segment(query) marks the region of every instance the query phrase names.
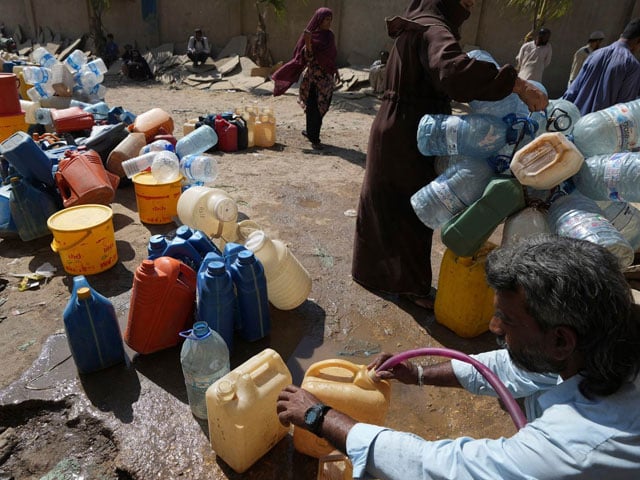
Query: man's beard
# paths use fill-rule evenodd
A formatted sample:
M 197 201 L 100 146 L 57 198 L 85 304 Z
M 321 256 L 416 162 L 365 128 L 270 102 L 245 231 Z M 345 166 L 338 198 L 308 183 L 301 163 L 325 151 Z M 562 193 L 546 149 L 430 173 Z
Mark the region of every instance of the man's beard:
M 506 342 L 504 337 L 499 336 L 497 340 L 498 345 L 507 350 L 513 363 L 520 368 L 535 373 L 559 373 L 566 368 L 566 362 L 555 361 L 548 358 L 539 348 L 533 347 L 527 347 L 516 352 L 512 350 Z

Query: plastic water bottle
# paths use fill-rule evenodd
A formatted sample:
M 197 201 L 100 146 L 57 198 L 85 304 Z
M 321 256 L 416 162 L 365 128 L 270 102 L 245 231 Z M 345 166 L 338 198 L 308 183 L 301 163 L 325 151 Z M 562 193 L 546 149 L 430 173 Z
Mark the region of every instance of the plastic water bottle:
M 507 134 L 508 126 L 501 118 L 486 114 L 452 115 L 437 114 L 423 116 L 419 123 L 417 136 L 418 142 L 418 148 L 424 156 L 441 155 L 463 155 L 482 158 L 494 154 L 508 143 Z
M 31 54 L 33 59 L 35 63 L 38 63 L 41 67 L 50 68 L 58 62 L 55 56 L 43 47 L 38 47 Z
M 22 71 L 25 82 L 32 85 L 44 83 L 50 83 L 52 77 L 52 73 L 50 68 L 30 66 L 31 67 L 25 67 Z
M 186 339 L 182 346 L 180 358 L 190 408 L 194 416 L 201 419 L 207 419 L 206 391 L 215 381 L 227 374 L 230 370 L 229 350 L 221 336 L 210 328 L 206 322 L 195 322 L 193 329 L 179 333 Z
M 245 249 L 239 251 L 236 259 L 232 264 L 230 270 L 236 289 L 237 298 L 240 321 L 240 336 L 247 341 L 256 341 L 268 335 L 271 327 L 267 286 L 263 266 L 257 259 L 252 251 Z
M 607 219 L 622 235 L 630 244 L 635 252 L 640 248 L 640 211 L 632 205 L 626 202 L 605 202 L 608 204 L 603 207 L 604 214 Z
M 202 125 L 177 141 L 175 148 L 176 153 L 181 160 L 185 156 L 193 154 L 201 154 L 213 147 L 218 143 L 218 136 L 214 129 L 207 125 Z
M 41 107 L 36 109 L 35 114 L 35 119 L 37 124 L 46 125 L 52 125 L 51 108 L 46 108 Z
M 106 368 L 122 362 L 126 360 L 122 338 L 115 309 L 111 301 L 99 293 L 91 287 L 84 276 L 80 275 L 73 278 L 73 288 L 70 299 L 63 312 L 63 321 L 71 353 L 80 374 L 86 374 Z
M 96 102 L 104 99 L 106 94 L 107 89 L 104 85 L 100 84 L 96 84 L 94 87 L 87 91 L 87 96 L 88 100 L 92 102 Z
M 89 64 L 85 64 L 76 75 L 75 79 L 77 83 L 81 85 L 85 90 L 90 91 L 94 87 L 99 84 L 103 82 L 104 78 L 101 73 L 98 74 L 92 70 L 86 67 Z
M 179 162 L 175 153 L 168 151 L 154 151 L 135 157 L 125 161 L 121 165 L 123 170 L 127 177 L 130 178 L 136 174 L 146 170 L 152 168 L 154 161 L 160 157 L 163 158 L 156 163 L 157 172 L 162 170 L 157 168 L 163 164 L 169 165 L 168 171 L 174 172 L 172 165 L 175 165 L 175 169 L 178 172 L 175 176 L 176 180 L 179 173 Z
M 27 96 L 33 101 L 39 101 L 43 99 L 47 99 L 52 97 L 55 93 L 55 91 L 51 85 L 46 83 L 35 83 L 33 87 L 27 90 Z
M 523 116 L 527 116 L 529 112 L 527 105 L 521 100 L 517 94 L 511 93 L 506 97 L 497 101 L 486 101 L 474 100 L 469 102 L 469 106 L 474 114 L 490 114 L 501 118 L 506 115 L 512 113 Z M 483 50 L 472 50 L 467 53 L 468 57 L 491 63 L 499 68 L 500 66 L 488 52 Z
M 206 155 L 201 155 L 192 154 L 181 158 L 180 163 L 180 172 L 185 178 L 190 185 L 212 186 L 218 174 L 217 161 L 214 156 Z
M 143 155 L 147 153 L 153 152 L 166 151 L 175 152 L 175 148 L 173 144 L 167 140 L 161 139 L 160 140 L 156 140 L 142 147 L 139 152 L 139 155 Z
M 603 154 L 632 150 L 638 147 L 640 120 L 640 98 L 630 102 L 619 104 L 585 115 L 578 120 L 573 132 L 575 144 L 585 157 Z
M 546 111 L 546 132 L 559 132 L 568 135 L 572 134 L 577 123 L 582 116 L 579 109 L 571 102 L 565 99 L 560 98 L 556 99 L 550 99 Z
M 64 61 L 65 64 L 72 74 L 78 72 L 87 61 L 87 55 L 82 51 L 77 49 L 73 51 L 69 55 Z
M 602 201 L 606 200 L 640 202 L 640 152 L 622 152 L 604 155 L 598 155 L 586 158 L 580 170 L 573 178 L 575 184 L 581 193 L 595 200 Z
M 588 241 L 603 246 L 616 256 L 621 267 L 626 267 L 632 264 L 634 256 L 634 251 L 630 244 L 622 235 L 605 217 L 604 213 L 594 201 L 576 190 L 568 195 L 561 196 L 551 203 L 548 213 L 548 220 L 551 230 L 560 235 Z
M 467 157 L 462 157 L 450 165 L 445 172 L 414 194 L 411 198 L 411 205 L 422 222 L 430 228 L 434 230 L 438 228 L 481 197 L 494 173 L 490 165 L 486 161 Z
M 197 290 L 197 312 L 196 316 L 198 321 L 206 321 L 211 328 L 220 334 L 226 343 L 229 350 L 233 350 L 234 314 L 236 303 L 233 282 L 230 274 L 227 270 L 224 263 L 214 260 L 207 264 L 206 271 L 202 277 L 198 277 Z
M 92 114 L 96 120 L 107 120 L 109 112 L 109 108 L 108 104 L 103 101 L 99 101 L 99 102 L 88 104 L 82 107 L 84 111 L 88 112 Z
M 179 160 L 173 152 L 165 151 L 157 152 L 157 154 L 153 159 L 151 166 L 151 173 L 158 183 L 168 183 L 176 181 L 180 176 Z
M 91 61 L 85 64 L 82 68 L 90 71 L 94 73 L 96 77 L 102 77 L 108 70 L 107 66 L 101 58 L 96 59 Z
M 121 163 L 122 168 L 128 178 L 132 178 L 136 174 L 146 170 L 150 168 L 156 155 L 157 155 L 161 152 L 151 152 L 126 160 Z

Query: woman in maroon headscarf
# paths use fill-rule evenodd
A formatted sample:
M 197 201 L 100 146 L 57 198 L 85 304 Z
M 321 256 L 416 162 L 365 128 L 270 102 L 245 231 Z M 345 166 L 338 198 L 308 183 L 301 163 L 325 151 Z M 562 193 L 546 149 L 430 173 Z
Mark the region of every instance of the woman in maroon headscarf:
M 276 71 L 271 77 L 275 84 L 274 89 L 274 96 L 281 95 L 294 83 L 299 79 L 301 73 L 304 72 L 299 91 L 299 102 L 306 114 L 306 129 L 302 133 L 311 141 L 313 149 L 323 149 L 320 140 L 320 131 L 323 118 L 330 106 L 334 87 L 334 81 L 338 73 L 335 63 L 337 52 L 334 35 L 330 28 L 333 16 L 331 9 L 325 7 L 317 9 L 297 43 L 292 60 Z
M 388 34 L 395 40 L 386 68 L 385 87 L 380 108 L 370 130 L 365 175 L 360 197 L 354 245 L 352 272 L 353 279 L 366 288 L 380 294 L 399 295 L 425 308 L 433 308 L 431 258 L 432 231 L 421 222 L 411 207 L 410 196 L 435 178 L 434 159 L 422 156 L 417 147 L 416 134 L 419 121 L 424 114 L 451 114 L 450 101 L 499 100 L 514 92 L 534 111 L 543 109 L 547 103 L 547 97 L 531 84 L 518 78 L 514 67 L 508 64 L 499 69 L 490 63 L 472 59 L 463 52 L 458 42 L 460 26 L 469 16 L 475 0 L 413 0 L 402 17 L 387 19 Z

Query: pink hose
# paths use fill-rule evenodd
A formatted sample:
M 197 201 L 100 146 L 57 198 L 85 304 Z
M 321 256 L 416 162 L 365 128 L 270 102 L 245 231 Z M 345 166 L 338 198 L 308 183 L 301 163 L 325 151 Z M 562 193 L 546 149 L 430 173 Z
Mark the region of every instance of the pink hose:
M 480 362 L 462 352 L 451 349 L 443 348 L 432 348 L 426 347 L 406 351 L 397 354 L 389 358 L 379 367 L 375 370 L 388 370 L 398 364 L 410 358 L 421 356 L 438 356 L 452 358 L 470 364 L 478 370 L 494 389 L 504 404 L 514 423 L 518 430 L 525 426 L 527 422 L 525 415 L 510 393 L 501 381 L 490 369 Z

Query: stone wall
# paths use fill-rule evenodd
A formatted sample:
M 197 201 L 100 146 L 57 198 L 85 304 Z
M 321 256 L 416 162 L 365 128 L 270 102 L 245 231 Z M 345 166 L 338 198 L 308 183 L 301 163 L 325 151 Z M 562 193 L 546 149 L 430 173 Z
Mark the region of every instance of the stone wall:
M 184 52 L 188 37 L 196 26 L 201 27 L 209 38 L 215 53 L 221 50 L 230 38 L 239 35 L 250 35 L 256 33 L 257 17 L 254 0 L 111 0 L 111 8 L 104 16 L 103 21 L 106 31 L 114 34 L 117 42 L 122 46 L 126 43 L 136 44 L 142 49 L 155 47 L 161 44 L 174 43 L 174 53 Z M 384 18 L 403 12 L 409 0 L 288 0 L 288 9 L 284 19 L 277 18 L 271 9 L 268 14 L 267 25 L 270 47 L 274 60 L 288 60 L 298 37 L 315 9 L 321 6 L 328 6 L 334 10 L 333 28 L 338 40 L 339 60 L 341 65 L 367 65 L 376 59 L 381 49 L 389 49 L 393 43 L 386 35 Z M 572 12 L 561 19 L 549 22 L 545 25 L 552 30 L 553 61 L 544 74 L 543 82 L 553 98 L 561 95 L 564 91 L 572 57 L 576 49 L 585 44 L 589 33 L 594 30 L 602 30 L 607 34 L 606 43 L 615 42 L 627 21 L 640 14 L 640 6 L 638 0 L 576 0 Z M 501 63 L 513 63 L 524 36 L 531 27 L 529 19 L 512 8 L 505 8 L 505 0 L 477 0 L 472 16 L 463 26 L 461 44 L 468 47 L 475 46 L 487 50 Z M 39 28 L 47 27 L 66 38 L 76 38 L 88 32 L 86 0 L 18 0 L 12 1 L 4 0 L 2 20 L 10 31 L 18 25 L 32 38 Z

